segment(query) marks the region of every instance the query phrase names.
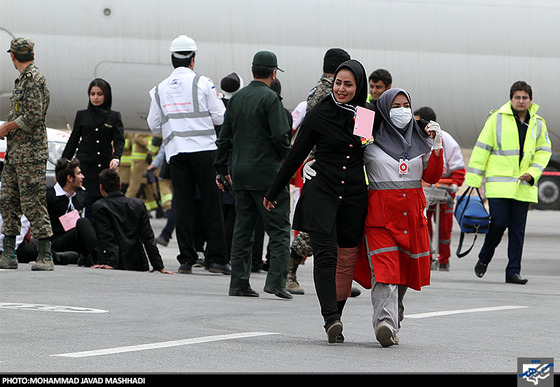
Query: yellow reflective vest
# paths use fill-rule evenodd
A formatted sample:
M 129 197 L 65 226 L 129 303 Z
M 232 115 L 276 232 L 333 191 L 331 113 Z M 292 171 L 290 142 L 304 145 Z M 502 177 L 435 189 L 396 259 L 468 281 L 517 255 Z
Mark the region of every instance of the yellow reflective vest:
M 552 148 L 547 129 L 545 120 L 536 113 L 539 106 L 533 103 L 530 105 L 528 113 L 530 117 L 524 144 L 521 151 L 519 140 L 518 129 L 510 101 L 489 116 L 475 144 L 469 163 L 465 181 L 468 186 L 480 187 L 484 176 L 485 184 L 485 193 L 487 198 L 509 198 L 521 201 L 534 203 L 538 203 L 538 190 L 537 183 L 548 163 L 552 153 Z M 534 178 L 534 184 L 519 179 L 519 177 L 527 173 Z M 524 152 L 519 162 L 520 151 Z

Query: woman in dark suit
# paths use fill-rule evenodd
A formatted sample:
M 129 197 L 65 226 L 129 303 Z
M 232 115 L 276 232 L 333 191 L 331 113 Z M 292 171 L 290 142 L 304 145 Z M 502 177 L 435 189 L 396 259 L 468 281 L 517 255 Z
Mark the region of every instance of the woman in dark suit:
M 71 160 L 74 156 L 80 160 L 80 164 L 84 177 L 83 185 L 86 191 L 85 200 L 85 216 L 92 221 L 91 206 L 96 200 L 102 197 L 99 188 L 99 173 L 105 168 L 117 169 L 119 165 L 125 143 L 123 126 L 120 112 L 111 110 L 112 98 L 111 87 L 105 80 L 98 78 L 92 81 L 88 88 L 89 103 L 87 109 L 78 111 L 75 118 L 73 129 L 68 142 L 61 156 Z
M 367 194 L 363 162 L 363 149 L 360 137 L 354 135 L 354 119 L 358 105 L 364 108 L 368 91 L 366 74 L 362 65 L 356 60 L 350 60 L 340 64 L 335 73 L 332 93 L 316 105 L 306 114 L 297 139 L 265 197 L 263 203 L 267 209 L 272 210 L 279 193 L 286 185 L 314 147 L 316 177 L 305 182 L 294 215 L 292 229 L 309 233 L 314 257 L 314 281 L 329 342 L 343 342 L 341 317 L 342 309 L 351 289 L 351 280 L 347 289 L 347 294 L 342 294 L 336 285 L 337 260 L 349 261 L 352 269 L 363 233 L 367 201 Z

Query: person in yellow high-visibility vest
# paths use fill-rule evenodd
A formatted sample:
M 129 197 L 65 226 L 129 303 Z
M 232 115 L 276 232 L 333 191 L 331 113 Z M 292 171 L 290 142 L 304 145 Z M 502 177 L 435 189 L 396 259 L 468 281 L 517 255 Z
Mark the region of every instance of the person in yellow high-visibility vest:
M 144 203 L 148 211 L 155 210 L 157 207 L 157 201 L 155 200 L 151 184 L 147 184 L 147 180 L 145 176 L 146 170 L 149 164 L 146 160 L 149 150 L 148 148 L 152 140 L 152 135 L 147 133 L 134 133 L 131 143 L 131 162 L 129 184 L 126 194 L 127 197 L 139 197 Z M 141 192 L 142 187 L 145 189 Z
M 539 105 L 532 103 L 532 87 L 523 81 L 517 81 L 510 88 L 510 101 L 489 116 L 475 144 L 469 163 L 465 181 L 466 185 L 473 187 L 480 187 L 484 177 L 485 183 L 485 195 L 488 200 L 491 219 L 490 228 L 479 254 L 477 263 L 474 270 L 478 278 L 483 276 L 503 235 L 504 231 L 508 228 L 508 264 L 506 268 L 506 283 L 524 284 L 528 282 L 520 274 L 524 235 L 529 204 L 538 202 L 538 190 L 537 183 L 548 163 L 551 156 L 551 145 L 545 120 L 536 114 Z
M 118 169 L 118 171 L 121 181 L 122 188 L 121 189 L 123 193 L 126 193 L 129 183 L 131 163 L 131 144 L 134 135 L 131 132 L 125 133 L 125 142 L 121 159 Z
M 168 211 L 171 209 L 173 192 L 170 176 L 160 176 L 161 172 L 161 167 L 165 158 L 165 152 L 163 152 L 158 168 L 155 172 L 157 179 L 157 188 L 152 186 L 152 191 L 155 189 L 159 189 L 159 198 L 162 211 Z M 150 164 L 146 170 L 150 170 L 154 160 L 163 148 L 162 139 L 160 136 L 154 136 L 148 145 L 148 153 L 149 157 L 145 160 Z M 169 175 L 169 171 L 167 171 L 167 175 Z

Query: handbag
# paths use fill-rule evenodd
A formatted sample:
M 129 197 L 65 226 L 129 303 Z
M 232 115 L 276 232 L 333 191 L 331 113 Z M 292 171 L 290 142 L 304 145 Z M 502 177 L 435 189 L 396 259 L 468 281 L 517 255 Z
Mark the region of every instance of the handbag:
M 464 257 L 470 252 L 474 245 L 478 234 L 488 234 L 491 219 L 483 204 L 478 188 L 470 187 L 457 199 L 454 215 L 461 229 L 459 244 L 456 251 L 456 255 L 460 258 Z M 465 234 L 470 234 L 474 232 L 474 239 L 470 247 L 465 252 L 459 252 L 461 251 Z M 471 194 L 475 189 L 478 196 L 471 195 Z

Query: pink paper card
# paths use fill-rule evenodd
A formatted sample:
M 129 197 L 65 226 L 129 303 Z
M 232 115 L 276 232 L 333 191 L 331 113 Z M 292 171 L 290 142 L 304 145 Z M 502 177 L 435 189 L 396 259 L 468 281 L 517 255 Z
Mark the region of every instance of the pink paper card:
M 59 217 L 59 219 L 65 231 L 68 231 L 74 228 L 76 225 L 77 220 L 80 218 L 78 211 L 74 210 L 66 214 Z
M 362 145 L 366 145 L 373 142 L 373 137 L 372 133 L 375 114 L 376 113 L 372 110 L 358 106 L 355 118 L 355 124 L 353 134 L 362 138 Z

